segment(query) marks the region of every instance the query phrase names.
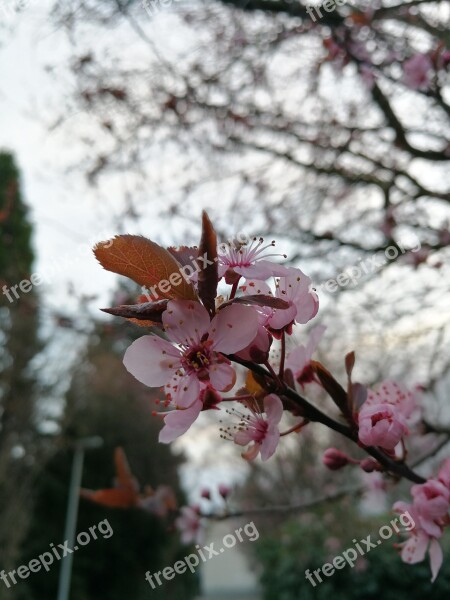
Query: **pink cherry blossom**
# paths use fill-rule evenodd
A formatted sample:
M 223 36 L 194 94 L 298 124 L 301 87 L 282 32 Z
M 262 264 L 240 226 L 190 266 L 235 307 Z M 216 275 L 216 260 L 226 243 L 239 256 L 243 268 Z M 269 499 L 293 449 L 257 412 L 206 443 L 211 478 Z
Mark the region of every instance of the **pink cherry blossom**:
M 171 300 L 163 314 L 162 321 L 169 341 L 154 335 L 143 336 L 137 340 L 127 349 L 124 359 L 125 368 L 137 379 L 146 385 L 153 387 L 166 386 L 166 391 L 171 394 L 176 407 L 200 411 L 198 400 L 202 384 L 209 384 L 216 390 L 227 391 L 233 387 L 237 375 L 224 355 L 236 352 L 247 346 L 257 336 L 258 320 L 255 310 L 247 306 L 233 305 L 223 308 L 211 321 L 205 308 L 198 302 L 183 300 Z
M 261 412 L 256 402 L 252 405 L 246 404 L 250 411 L 250 415 L 240 414 L 241 419 L 238 432 L 234 434 L 234 439 L 235 443 L 242 446 L 251 445 L 242 455 L 246 460 L 253 460 L 260 453 L 263 461 L 267 460 L 274 454 L 280 438 L 280 434 L 278 426 L 282 417 L 283 411 L 283 405 L 279 397 L 274 394 L 270 394 L 264 398 L 264 409 L 265 417 Z
M 274 263 L 265 259 L 269 257 L 280 255 L 265 252 L 275 246 L 275 242 L 264 245 L 264 238 L 254 238 L 250 244 L 230 245 L 224 244 L 219 247 L 218 260 L 218 266 L 219 278 L 232 273 L 248 278 L 252 278 L 264 280 L 272 276 L 279 276 L 287 274 L 289 269 L 282 265 Z
M 426 91 L 429 87 L 433 68 L 433 64 L 430 57 L 426 54 L 416 54 L 404 62 L 403 67 L 403 80 L 406 85 L 412 89 Z
M 268 328 L 273 332 L 280 331 L 285 327 L 288 333 L 292 332 L 291 326 L 294 321 L 301 324 L 305 324 L 317 314 L 319 305 L 318 297 L 312 288 L 311 279 L 304 274 L 300 269 L 290 268 L 288 276 L 279 278 L 276 285 L 275 297 L 282 299 L 288 303 L 289 307 L 285 309 L 273 309 L 269 307 L 262 307 L 257 310 L 261 314 L 260 323 Z M 264 281 L 250 280 L 242 288 L 244 294 L 258 294 L 273 295 L 271 289 Z
M 381 404 L 369 405 L 364 404 L 358 416 L 359 430 L 359 439 L 361 443 L 367 446 L 378 446 L 392 452 L 405 434 L 409 433 L 402 416 L 394 406 L 379 403 Z
M 290 369 L 294 375 L 294 379 L 303 387 L 307 383 L 314 381 L 314 374 L 310 365 L 313 353 L 315 352 L 326 329 L 326 327 L 321 325 L 312 329 L 306 346 L 300 345 L 290 351 L 286 359 L 286 369 Z
M 392 452 L 404 436 L 409 434 L 408 420 L 412 420 L 417 406 L 415 396 L 403 386 L 393 381 L 388 380 L 382 383 L 376 391 L 368 389 L 367 398 L 358 415 L 359 433 L 359 440 L 366 446 L 378 446 Z
M 180 509 L 181 514 L 175 521 L 175 525 L 181 533 L 181 540 L 184 544 L 188 544 L 201 541 L 202 532 L 201 521 L 198 508 L 196 507 L 191 507 L 185 506 Z

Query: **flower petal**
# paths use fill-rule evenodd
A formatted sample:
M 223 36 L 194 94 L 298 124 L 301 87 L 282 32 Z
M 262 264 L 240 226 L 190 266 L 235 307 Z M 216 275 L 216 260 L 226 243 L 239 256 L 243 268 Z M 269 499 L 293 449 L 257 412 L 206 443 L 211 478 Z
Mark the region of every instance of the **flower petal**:
M 279 397 L 274 394 L 269 394 L 264 399 L 264 412 L 266 413 L 267 419 L 269 426 L 278 425 L 282 417 L 284 408 L 282 403 Z
M 198 302 L 186 300 L 174 300 L 169 302 L 167 308 L 162 317 L 163 324 L 169 338 L 173 341 L 183 345 L 191 346 L 199 343 L 201 338 L 208 330 L 210 323 L 209 315 L 206 309 Z
M 280 330 L 287 325 L 293 321 L 296 317 L 297 313 L 297 309 L 293 303 L 286 309 L 275 309 L 272 316 L 270 317 L 269 322 L 270 327 L 276 330 Z
M 289 352 L 289 353 L 286 359 L 285 368 L 291 370 L 295 377 L 301 373 L 306 365 L 309 363 L 309 359 L 307 357 L 307 352 L 304 346 L 300 345 Z
M 261 444 L 260 452 L 262 461 L 268 460 L 274 453 L 278 445 L 280 438 L 280 433 L 277 429 L 273 429 L 268 431 L 264 439 Z
M 309 362 L 311 359 L 313 354 L 317 348 L 326 329 L 326 326 L 319 325 L 311 329 L 306 347 L 306 356 Z
M 297 313 L 295 318 L 296 322 L 301 324 L 305 324 L 315 317 L 318 311 L 319 307 L 319 300 L 315 292 L 311 292 L 306 294 L 299 299 L 295 302 L 297 309 Z
M 401 555 L 403 561 L 409 564 L 415 564 L 424 560 L 428 544 L 429 539 L 427 535 L 423 532 L 419 532 L 411 536 L 406 542 L 403 547 Z
M 164 419 L 164 426 L 159 435 L 159 441 L 162 443 L 170 443 L 187 431 L 196 420 L 202 408 L 202 403 L 199 399 L 188 409 L 173 410 L 166 415 Z
M 255 459 L 259 452 L 261 447 L 259 443 L 253 443 L 247 450 L 247 451 L 242 453 L 241 455 L 245 460 L 250 461 Z
M 268 284 L 263 281 L 255 279 L 251 279 L 246 281 L 245 285 L 241 286 L 242 292 L 243 290 L 244 295 L 254 295 L 258 294 L 269 295 L 273 295 L 273 294 Z
M 443 552 L 441 547 L 439 543 L 436 539 L 432 539 L 429 549 L 430 563 L 432 573 L 432 577 L 431 582 L 434 582 L 438 574 L 443 562 Z
M 246 428 L 244 428 L 236 433 L 233 438 L 235 443 L 239 445 L 244 446 L 250 443 L 253 439 L 253 438 L 250 431 Z
M 210 382 L 212 386 L 215 390 L 222 391 L 229 391 L 234 385 L 236 381 L 236 375 L 235 371 L 232 366 L 226 363 L 216 363 L 211 366 L 209 370 L 209 376 Z
M 164 385 L 169 382 L 175 371 L 181 366 L 179 350 L 170 343 L 154 335 L 148 335 L 140 338 L 131 344 L 125 353 L 123 361 L 126 368 L 137 380 L 151 387 L 158 387 Z
M 247 279 L 252 279 L 265 280 L 272 276 L 286 276 L 289 272 L 289 268 L 282 265 L 265 260 L 257 260 L 254 264 L 246 266 L 238 266 L 234 267 L 234 271 Z
M 210 337 L 213 341 L 212 349 L 225 354 L 229 354 L 241 350 L 251 343 L 256 336 L 258 329 L 258 320 L 256 312 L 252 307 L 236 305 L 232 305 L 226 307 L 217 314 L 212 321 L 209 331 Z
M 172 400 L 177 408 L 188 408 L 199 398 L 200 392 L 200 383 L 195 375 L 184 375 L 178 379 L 176 386 L 171 389 Z

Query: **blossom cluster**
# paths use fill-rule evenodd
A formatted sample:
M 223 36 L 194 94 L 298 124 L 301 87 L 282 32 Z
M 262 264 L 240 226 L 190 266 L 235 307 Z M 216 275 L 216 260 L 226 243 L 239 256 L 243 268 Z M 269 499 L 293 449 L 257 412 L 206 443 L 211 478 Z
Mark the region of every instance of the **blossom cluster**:
M 351 380 L 356 355 L 351 351 L 345 358 L 347 389 L 343 388 L 326 368 L 312 358 L 326 330 L 321 324 L 313 327 L 304 343 L 298 344 L 294 333 L 316 317 L 320 302 L 310 279 L 301 269 L 273 261 L 273 242 L 266 245 L 261 237 L 220 248 L 209 217 L 204 212 L 201 242 L 198 248 L 164 249 L 146 238 L 125 235 L 95 247 L 95 254 L 104 268 L 129 277 L 145 288 L 156 285 L 159 278 L 168 279 L 197 256 L 204 256 L 204 269 L 165 292 L 163 298 L 151 303 L 143 295 L 135 305 L 122 305 L 105 311 L 128 319 L 138 325 L 151 328 L 150 333 L 136 339 L 125 352 L 124 365 L 135 378 L 147 386 L 162 389 L 163 397 L 155 414 L 165 422 L 158 437 L 161 443 L 171 443 L 186 432 L 205 410 L 221 414 L 220 436 L 241 447 L 243 459 L 252 460 L 259 456 L 264 462 L 273 456 L 283 436 L 299 432 L 310 423 L 317 422 L 334 430 L 350 440 L 368 455 L 363 459 L 352 458 L 332 447 L 325 453 L 324 464 L 333 471 L 353 463 L 367 473 L 378 472 L 406 478 L 416 484 L 412 489 L 414 503 L 406 509 L 404 503 L 396 503 L 395 510 L 410 511 L 417 526 L 402 548 L 402 559 L 408 562 L 421 561 L 429 545 L 434 580 L 442 561 L 438 540 L 449 521 L 450 483 L 450 460 L 444 464 L 437 479 L 427 481 L 408 466 L 406 440 L 420 422 L 418 393 L 388 379 L 372 389 Z M 321 386 L 340 411 L 337 417 L 329 416 L 301 395 L 311 385 Z M 183 507 L 177 523 L 187 540 L 193 538 L 200 526 L 200 511 L 195 507 Z M 281 430 L 286 419 L 287 429 Z
M 200 301 L 171 299 L 161 317 L 166 339 L 156 335 L 146 335 L 135 341 L 125 353 L 124 364 L 128 371 L 141 382 L 151 387 L 164 386 L 166 410 L 158 413 L 165 420 L 159 438 L 162 443 L 172 442 L 190 428 L 203 410 L 217 410 L 226 399 L 223 395 L 232 390 L 236 383 L 237 375 L 229 356 L 233 355 L 244 360 L 268 364 L 270 350 L 273 340 L 292 333 L 295 323 L 305 324 L 318 313 L 318 299 L 311 287 L 311 280 L 300 269 L 284 266 L 267 260 L 267 251 L 273 244 L 264 247 L 261 240 L 257 243 L 243 244 L 237 249 L 230 246 L 227 252 L 218 255 L 218 277 L 242 292 L 241 300 L 252 299 L 258 295 L 267 299 L 268 305 L 262 304 L 257 306 L 231 303 L 237 297 L 230 293 L 225 304 L 219 305 L 213 319 Z M 222 432 L 238 445 L 249 446 L 244 458 L 253 459 L 260 453 L 263 460 L 270 458 L 275 451 L 280 437 L 279 425 L 283 412 L 283 403 L 275 393 L 265 395 L 261 404 L 248 394 L 232 397 L 244 405 L 242 411 L 231 412 L 240 419 L 235 433 L 230 435 L 231 428 Z M 320 328 L 306 348 L 298 346 L 292 350 L 287 359 L 289 366 L 301 382 L 323 328 Z M 281 300 L 284 308 L 275 308 L 271 300 Z M 268 278 L 274 281 L 273 292 L 267 282 Z

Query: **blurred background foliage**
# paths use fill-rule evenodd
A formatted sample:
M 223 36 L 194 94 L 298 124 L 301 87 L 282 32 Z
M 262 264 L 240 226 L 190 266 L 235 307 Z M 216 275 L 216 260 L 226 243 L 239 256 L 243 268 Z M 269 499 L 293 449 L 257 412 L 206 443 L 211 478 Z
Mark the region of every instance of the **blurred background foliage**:
M 426 562 L 412 567 L 401 562 L 392 544 L 401 540 L 395 535 L 357 560 L 353 569 L 346 565 L 329 577 L 322 576 L 323 583 L 319 583 L 315 577 L 316 588 L 306 579 L 305 572 L 308 568 L 311 573 L 328 563 L 347 549 L 355 547 L 354 541 L 365 540 L 370 533 L 372 542 L 377 542 L 379 528 L 390 523 L 393 514 L 383 514 L 370 518 L 355 514 L 353 502 L 347 500 L 329 510 L 322 508 L 313 512 L 305 512 L 298 518 L 289 520 L 273 530 L 262 529 L 261 543 L 256 546 L 256 554 L 262 565 L 262 580 L 265 600 L 327 600 L 331 598 L 338 600 L 376 600 L 381 597 L 391 600 L 400 598 L 440 600 L 447 597 L 450 591 L 450 566 L 445 563 L 435 583 L 431 585 L 429 566 Z M 447 541 L 445 553 L 450 549 Z M 360 544 L 364 551 L 366 545 Z

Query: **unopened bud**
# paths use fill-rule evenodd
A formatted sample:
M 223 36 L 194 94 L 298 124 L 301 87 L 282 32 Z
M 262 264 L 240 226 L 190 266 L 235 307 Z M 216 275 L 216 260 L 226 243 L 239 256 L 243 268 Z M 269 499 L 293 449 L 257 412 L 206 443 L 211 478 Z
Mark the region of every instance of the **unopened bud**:
M 381 466 L 377 461 L 371 458 L 368 458 L 361 461 L 360 464 L 361 469 L 368 473 L 371 473 L 375 471 L 379 471 Z
M 347 456 L 342 452 L 334 448 L 330 448 L 325 451 L 323 458 L 323 464 L 331 470 L 338 470 L 349 464 L 350 461 L 348 456 Z

